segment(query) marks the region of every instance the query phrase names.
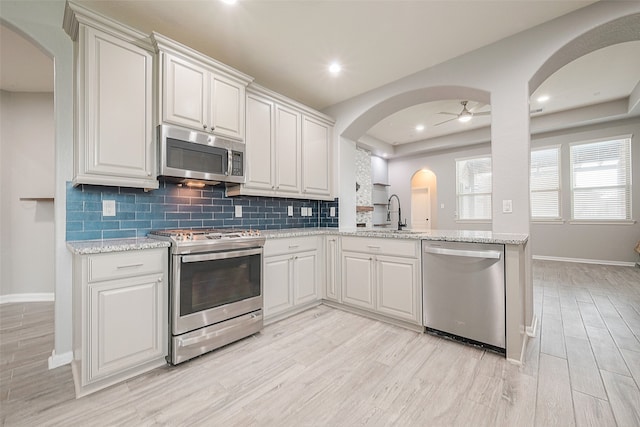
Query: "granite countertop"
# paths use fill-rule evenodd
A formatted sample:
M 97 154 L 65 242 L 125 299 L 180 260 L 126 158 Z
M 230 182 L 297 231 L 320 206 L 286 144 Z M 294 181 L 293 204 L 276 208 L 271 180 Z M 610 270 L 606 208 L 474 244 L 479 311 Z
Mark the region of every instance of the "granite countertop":
M 97 240 L 75 241 L 67 241 L 67 248 L 74 254 L 79 255 L 94 254 L 125 251 L 170 247 L 170 242 L 161 240 L 143 237 L 141 238 L 110 239 Z
M 423 231 L 405 230 L 399 231 L 391 229 L 358 229 L 342 230 L 335 228 L 297 228 L 292 229 L 268 230 L 261 231 L 267 239 L 280 238 L 300 237 L 318 235 L 334 235 L 364 237 L 405 239 L 439 241 L 465 242 L 476 243 L 489 243 L 523 245 L 528 241 L 528 235 L 515 233 L 495 233 L 491 231 L 457 230 L 437 230 Z
M 461 242 L 509 244 L 522 245 L 528 241 L 528 235 L 511 233 L 496 233 L 489 231 L 455 230 L 438 230 L 422 231 L 404 230 L 400 231 L 389 229 L 359 229 L 341 230 L 337 228 L 292 228 L 294 229 L 264 230 L 260 232 L 268 239 L 300 237 L 322 235 L 329 235 L 382 238 Z M 143 237 L 141 238 L 109 239 L 80 241 L 67 241 L 67 247 L 74 254 L 81 255 L 169 247 L 171 242 Z

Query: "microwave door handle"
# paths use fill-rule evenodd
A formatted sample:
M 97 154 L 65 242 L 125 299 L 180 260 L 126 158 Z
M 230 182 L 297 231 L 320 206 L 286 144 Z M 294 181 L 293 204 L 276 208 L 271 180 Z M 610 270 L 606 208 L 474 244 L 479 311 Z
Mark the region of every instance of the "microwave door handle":
M 227 152 L 228 150 L 227 161 L 228 159 L 227 165 L 227 169 L 225 175 L 229 176 L 230 175 L 232 174 L 232 168 L 233 154 L 232 150 L 228 149 Z

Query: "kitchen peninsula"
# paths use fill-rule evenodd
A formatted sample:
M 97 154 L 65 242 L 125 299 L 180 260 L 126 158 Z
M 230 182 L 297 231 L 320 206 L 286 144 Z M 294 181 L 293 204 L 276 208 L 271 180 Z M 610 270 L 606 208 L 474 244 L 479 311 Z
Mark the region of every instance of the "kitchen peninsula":
M 380 310 L 362 310 L 347 299 L 346 304 L 339 291 L 341 279 L 345 279 L 340 270 L 345 260 L 341 255 L 342 251 L 358 252 L 356 247 L 361 247 L 366 261 L 372 261 L 376 253 L 380 253 L 387 265 L 392 261 L 388 257 L 395 256 L 413 262 L 413 267 L 419 276 L 429 273 L 420 270 L 420 242 L 425 241 L 457 242 L 504 245 L 505 310 L 506 344 L 505 353 L 508 360 L 519 363 L 523 362 L 527 339 L 535 334 L 536 320 L 533 314 L 533 294 L 531 276 L 526 260 L 529 256 L 528 235 L 485 231 L 455 230 L 436 230 L 426 231 L 379 229 L 353 230 L 340 230 L 333 228 L 307 228 L 299 229 L 266 230 L 261 233 L 266 237 L 265 250 L 265 264 L 268 263 L 271 247 L 277 242 L 279 248 L 274 255 L 291 254 L 292 260 L 308 238 L 323 240 L 324 253 L 318 255 L 318 259 L 323 259 L 320 277 L 324 280 L 325 288 L 317 291 L 319 296 L 315 301 L 316 305 L 320 301 L 366 315 L 373 314 L 393 323 L 413 329 L 417 326 L 422 326 L 422 306 L 418 307 L 419 313 L 416 317 L 405 317 L 390 315 L 388 311 Z M 308 304 L 303 304 L 298 307 L 294 305 L 283 312 L 285 316 L 307 309 Z M 265 306 L 267 304 L 270 287 L 267 265 L 265 269 Z M 413 286 L 414 292 L 421 292 L 422 277 L 415 278 L 412 286 L 408 286 L 407 291 Z M 400 275 L 394 280 L 394 284 L 402 280 L 404 276 Z M 390 243 L 397 243 L 385 252 L 385 247 Z M 414 299 L 421 301 L 420 295 L 414 295 Z M 378 289 L 376 294 L 381 295 L 382 290 Z M 277 315 L 275 321 L 283 317 Z M 269 316 L 266 306 L 267 320 Z M 290 248 L 288 253 L 284 248 Z

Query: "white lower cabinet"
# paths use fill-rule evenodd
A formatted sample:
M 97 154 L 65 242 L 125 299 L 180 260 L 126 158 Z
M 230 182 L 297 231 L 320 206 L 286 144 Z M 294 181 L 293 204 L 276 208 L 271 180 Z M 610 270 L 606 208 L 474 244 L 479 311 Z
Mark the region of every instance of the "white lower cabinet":
M 168 316 L 167 264 L 168 257 L 166 248 L 74 256 L 74 357 L 73 366 L 77 398 L 165 364 L 167 352 Z
M 375 283 L 374 274 L 375 262 L 372 255 L 347 251 L 343 251 L 342 254 L 342 302 L 348 304 L 368 309 L 375 309 L 374 294 L 375 296 Z
M 341 302 L 340 277 L 340 259 L 339 246 L 340 238 L 337 236 L 332 236 L 330 235 L 325 237 L 325 291 L 323 297 L 327 300 L 337 302 Z
M 422 323 L 421 306 L 421 292 L 420 249 L 418 240 L 379 239 L 363 237 L 342 237 L 341 265 L 342 273 L 341 287 L 343 304 L 370 311 L 382 315 L 418 325 Z
M 322 241 L 319 236 L 290 238 L 269 239 L 265 242 L 264 251 L 264 280 L 263 285 L 264 315 L 265 321 L 272 320 L 298 311 L 305 308 L 309 305 L 319 303 L 320 299 L 319 285 L 321 277 L 320 270 L 322 263 L 320 257 L 322 246 Z

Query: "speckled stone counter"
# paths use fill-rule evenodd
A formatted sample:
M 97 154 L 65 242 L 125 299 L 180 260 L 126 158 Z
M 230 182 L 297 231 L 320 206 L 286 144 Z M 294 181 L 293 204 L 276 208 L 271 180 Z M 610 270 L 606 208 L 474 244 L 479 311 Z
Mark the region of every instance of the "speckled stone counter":
M 108 239 L 100 240 L 73 241 L 67 241 L 67 247 L 73 254 L 80 255 L 127 251 L 168 247 L 170 246 L 170 242 L 147 238 Z
M 422 232 L 423 231 L 404 230 L 400 231 L 389 229 L 369 229 L 341 230 L 334 228 L 298 228 L 294 229 L 268 230 L 261 232 L 267 239 L 297 237 L 317 235 L 337 235 L 382 238 L 410 239 L 419 240 L 442 241 L 480 243 L 490 243 L 520 245 L 525 244 L 528 240 L 528 235 L 524 234 L 510 233 L 496 233 L 489 231 L 459 230 L 434 230 Z

